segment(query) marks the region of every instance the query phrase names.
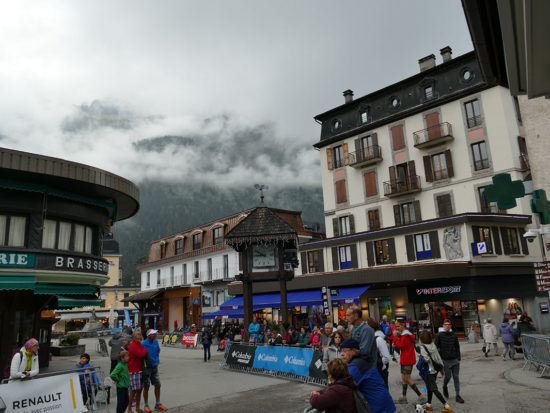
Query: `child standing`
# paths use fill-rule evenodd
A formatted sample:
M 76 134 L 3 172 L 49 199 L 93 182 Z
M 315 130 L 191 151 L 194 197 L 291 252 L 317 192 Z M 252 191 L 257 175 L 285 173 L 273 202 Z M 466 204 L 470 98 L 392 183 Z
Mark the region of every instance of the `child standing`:
M 130 383 L 130 377 L 128 369 L 128 351 L 122 350 L 118 355 L 119 362 L 118 363 L 113 371 L 110 375 L 111 379 L 115 382 L 117 389 L 117 404 L 116 413 L 124 413 L 128 406 L 129 402 L 129 397 L 128 390 Z

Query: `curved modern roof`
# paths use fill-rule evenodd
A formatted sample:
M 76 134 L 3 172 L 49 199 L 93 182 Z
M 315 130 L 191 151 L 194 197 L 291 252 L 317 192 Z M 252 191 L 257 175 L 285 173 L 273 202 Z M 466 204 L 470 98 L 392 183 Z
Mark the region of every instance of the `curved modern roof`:
M 130 181 L 117 175 L 91 166 L 56 158 L 4 148 L 0 147 L 0 179 L 4 179 L 28 183 L 43 185 L 65 191 L 85 197 L 116 204 L 116 213 L 114 220 L 123 220 L 136 214 L 139 208 L 139 188 Z

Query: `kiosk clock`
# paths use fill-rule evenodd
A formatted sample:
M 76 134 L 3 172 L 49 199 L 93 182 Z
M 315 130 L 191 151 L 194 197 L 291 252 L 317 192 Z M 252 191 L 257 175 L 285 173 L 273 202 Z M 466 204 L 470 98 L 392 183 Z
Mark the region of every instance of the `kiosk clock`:
M 256 268 L 261 268 L 274 267 L 276 262 L 275 257 L 275 248 L 272 246 L 267 246 L 257 245 L 253 247 L 252 267 Z

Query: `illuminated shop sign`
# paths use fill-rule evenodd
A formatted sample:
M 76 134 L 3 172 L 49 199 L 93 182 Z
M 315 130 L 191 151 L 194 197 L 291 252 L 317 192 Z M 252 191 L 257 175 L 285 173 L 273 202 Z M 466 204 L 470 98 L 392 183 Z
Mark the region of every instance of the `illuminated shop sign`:
M 0 251 L 0 268 L 4 267 L 15 268 L 31 268 L 43 270 L 65 271 L 104 274 L 108 274 L 109 268 L 109 261 L 98 258 L 91 258 L 76 256 L 56 254 L 44 254 L 13 252 L 6 252 Z
M 438 287 L 432 288 L 426 288 L 416 289 L 417 296 L 418 295 L 426 295 L 443 294 L 456 293 L 460 293 L 461 289 L 461 285 L 457 286 Z

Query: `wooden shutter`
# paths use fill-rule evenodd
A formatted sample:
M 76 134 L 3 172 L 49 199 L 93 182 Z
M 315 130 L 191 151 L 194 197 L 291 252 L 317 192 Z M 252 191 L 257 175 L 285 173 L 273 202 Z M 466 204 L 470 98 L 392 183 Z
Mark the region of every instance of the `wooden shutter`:
M 324 264 L 324 251 L 323 249 L 319 249 L 318 251 L 317 249 L 318 255 L 318 272 L 323 272 L 325 271 Z
M 480 242 L 481 237 L 480 236 L 480 227 L 476 226 L 472 226 L 472 233 L 474 242 Z
M 357 248 L 356 244 L 352 244 L 351 246 L 350 244 L 351 258 L 351 267 L 354 268 L 358 268 L 358 263 Z
M 375 230 L 380 228 L 379 210 L 372 210 L 368 211 L 369 229 L 370 230 Z
M 415 185 L 416 183 L 415 179 L 416 175 L 415 162 L 416 161 L 412 160 L 408 162 L 409 178 L 412 185 Z
M 438 236 L 438 232 L 436 231 L 431 231 L 433 232 L 429 232 L 429 236 L 432 255 L 432 258 L 440 258 L 441 256 L 440 252 L 440 248 Z
M 415 222 L 419 222 L 423 220 L 422 219 L 421 213 L 420 204 L 418 200 L 417 200 L 413 202 L 413 206 L 415 215 Z
M 519 228 L 518 231 L 519 236 L 521 245 L 522 253 L 525 255 L 529 255 L 529 250 L 528 246 L 527 241 L 523 236 L 525 232 L 523 228 Z
M 438 209 L 438 213 L 439 217 L 447 217 L 452 215 L 452 208 L 451 195 L 449 194 L 444 194 L 440 195 L 436 195 L 436 201 Z
M 306 252 L 301 252 L 300 257 L 301 262 L 301 266 L 302 274 L 306 274 L 308 273 L 307 254 Z
M 328 170 L 333 170 L 334 168 L 333 156 L 333 152 L 332 148 L 327 148 L 326 151 L 327 160 L 327 164 Z
M 349 216 L 349 222 L 350 234 L 354 234 L 355 232 L 354 216 L 351 213 Z
M 339 261 L 339 257 L 338 248 L 336 247 L 332 247 L 331 249 L 332 255 L 332 259 L 333 271 L 338 271 L 340 268 Z
M 371 267 L 375 265 L 374 252 L 374 243 L 372 242 L 366 242 L 367 262 L 369 267 Z
M 347 143 L 343 143 L 342 145 L 343 151 L 344 161 L 344 165 L 349 165 L 349 160 L 348 145 Z
M 424 166 L 425 172 L 425 178 L 427 182 L 433 182 L 433 178 L 432 163 L 431 156 L 424 156 L 423 159 Z
M 400 209 L 400 205 L 394 205 L 393 208 L 394 209 L 394 213 L 395 225 L 398 226 L 402 225 L 401 214 Z
M 407 254 L 407 258 L 409 262 L 415 261 L 416 259 L 416 252 L 415 248 L 413 235 L 407 235 L 406 234 L 405 239 Z
M 502 255 L 502 250 L 500 240 L 499 232 L 498 227 L 492 227 L 491 230 L 492 230 L 493 240 L 494 250 L 493 252 L 498 255 Z
M 378 146 L 378 142 L 377 133 L 373 133 L 371 136 L 372 140 L 372 145 L 376 146 L 377 147 Z M 377 150 L 376 148 L 374 149 Z
M 336 182 L 336 193 L 337 203 L 343 203 L 347 202 L 346 185 L 346 181 L 344 180 L 340 180 Z
M 376 173 L 375 171 L 371 171 L 364 174 L 364 178 L 366 191 L 366 196 L 368 197 L 373 196 L 377 194 L 376 179 Z
M 393 150 L 396 150 L 404 148 L 405 146 L 403 130 L 403 125 L 398 125 L 391 128 L 391 132 L 393 145 Z
M 394 264 L 397 263 L 396 251 L 395 244 L 395 239 L 393 238 L 389 238 L 391 239 L 387 239 L 388 245 L 389 254 L 390 258 L 390 263 Z
M 448 175 L 448 177 L 453 177 L 454 175 L 454 170 L 452 161 L 451 152 L 450 150 L 446 150 L 444 153 L 446 162 L 446 166 Z
M 507 233 L 507 229 L 505 227 L 501 227 L 500 229 L 502 241 L 503 249 L 505 255 L 510 255 L 511 253 L 508 235 Z
M 340 235 L 339 224 L 339 218 L 333 218 L 333 237 L 337 237 Z
M 432 112 L 434 113 L 430 113 L 425 116 L 426 123 L 428 130 L 428 138 L 429 140 L 434 139 L 441 137 L 441 130 L 439 117 L 439 113 L 437 112 Z

